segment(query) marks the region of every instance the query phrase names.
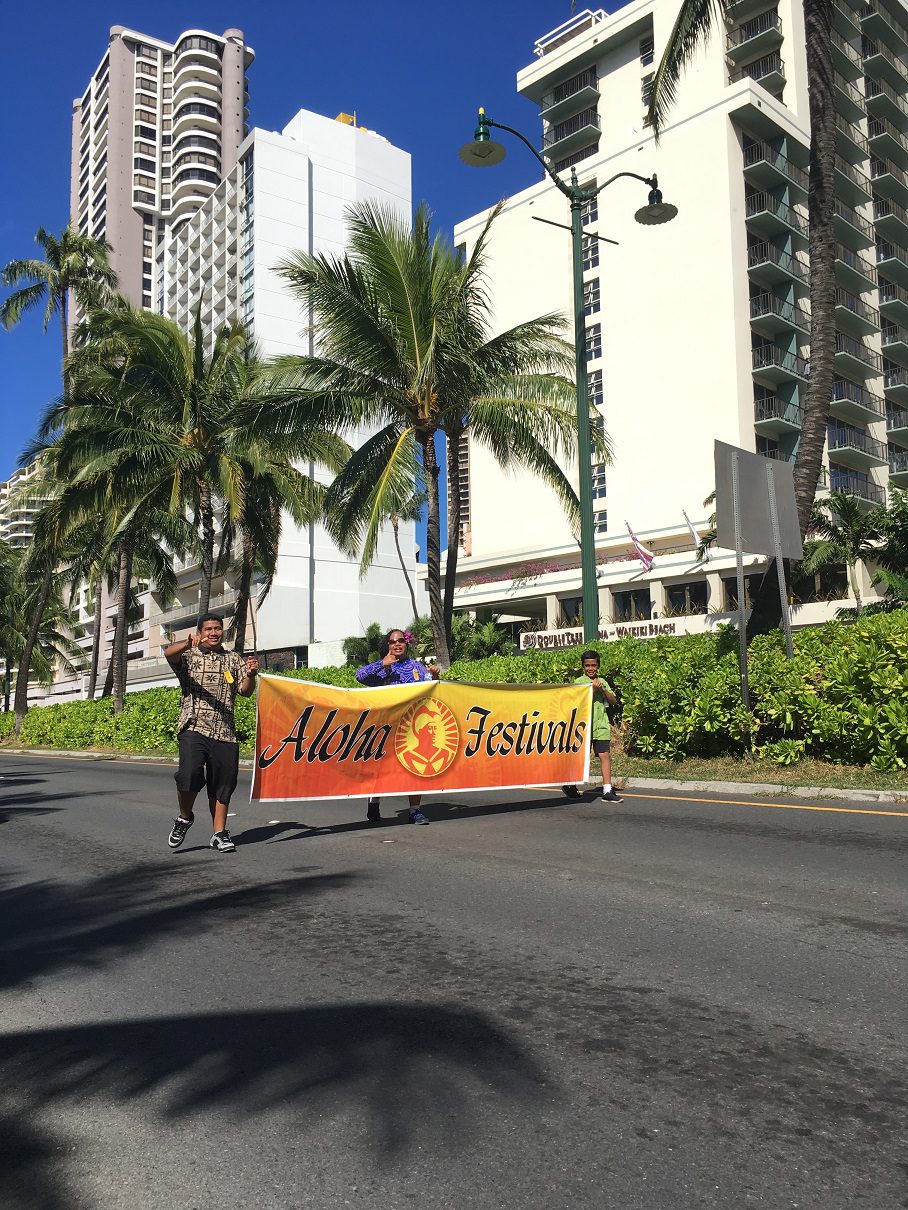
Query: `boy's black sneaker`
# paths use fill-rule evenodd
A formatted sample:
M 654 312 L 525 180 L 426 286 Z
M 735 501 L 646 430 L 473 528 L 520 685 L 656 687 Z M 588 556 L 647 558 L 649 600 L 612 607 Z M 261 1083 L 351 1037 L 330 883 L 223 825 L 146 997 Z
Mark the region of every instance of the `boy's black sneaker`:
M 565 796 L 572 799 L 578 799 L 581 797 L 578 789 L 576 785 L 564 785 L 562 788 Z
M 174 821 L 173 826 L 168 838 L 168 845 L 173 849 L 180 847 L 185 839 L 186 835 L 195 819 L 185 820 L 178 816 Z
M 623 802 L 623 799 L 614 789 L 606 793 L 603 793 L 601 797 L 602 801 L 611 802 Z
M 368 800 L 367 813 L 367 821 L 371 824 L 379 824 L 383 822 L 380 812 L 380 798 L 371 798 Z
M 230 852 L 234 852 L 236 847 L 230 836 L 226 829 L 213 835 L 210 842 L 211 848 L 223 853 Z

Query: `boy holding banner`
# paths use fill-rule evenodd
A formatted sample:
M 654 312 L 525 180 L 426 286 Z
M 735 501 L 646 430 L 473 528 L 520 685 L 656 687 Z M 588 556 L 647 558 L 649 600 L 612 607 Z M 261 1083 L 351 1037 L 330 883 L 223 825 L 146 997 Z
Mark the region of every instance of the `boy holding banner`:
M 624 800 L 613 790 L 610 751 L 610 725 L 605 702 L 614 705 L 617 700 L 612 688 L 599 676 L 600 658 L 596 652 L 591 650 L 583 653 L 581 658 L 583 674 L 574 680 L 575 684 L 591 683 L 593 690 L 591 729 L 591 745 L 593 753 L 599 758 L 603 777 L 602 801 L 619 802 Z M 575 799 L 580 797 L 576 785 L 564 785 L 563 790 L 567 797 Z

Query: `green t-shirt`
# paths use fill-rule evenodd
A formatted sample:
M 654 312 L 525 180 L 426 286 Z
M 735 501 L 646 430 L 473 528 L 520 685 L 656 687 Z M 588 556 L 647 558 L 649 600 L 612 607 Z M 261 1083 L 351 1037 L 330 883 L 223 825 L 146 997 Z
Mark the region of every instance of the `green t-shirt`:
M 606 699 L 603 691 L 594 689 L 593 694 L 591 725 L 591 740 L 610 740 L 611 734 L 610 723 L 606 709 Z M 574 684 L 589 684 L 590 680 L 585 673 L 574 680 Z M 597 677 L 609 692 L 613 692 L 612 687 L 601 677 Z

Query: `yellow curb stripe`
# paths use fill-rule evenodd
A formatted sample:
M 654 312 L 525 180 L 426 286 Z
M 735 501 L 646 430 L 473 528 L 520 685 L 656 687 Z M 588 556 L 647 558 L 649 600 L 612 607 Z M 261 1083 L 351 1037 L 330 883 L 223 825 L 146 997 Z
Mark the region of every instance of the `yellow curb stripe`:
M 649 798 L 659 800 L 754 807 L 835 813 L 900 817 L 908 818 L 908 811 L 891 811 L 876 809 L 849 808 L 791 803 L 780 803 L 750 800 L 731 800 L 712 798 L 687 797 L 682 795 L 663 795 L 654 793 L 650 794 L 625 790 L 621 792 L 623 797 Z

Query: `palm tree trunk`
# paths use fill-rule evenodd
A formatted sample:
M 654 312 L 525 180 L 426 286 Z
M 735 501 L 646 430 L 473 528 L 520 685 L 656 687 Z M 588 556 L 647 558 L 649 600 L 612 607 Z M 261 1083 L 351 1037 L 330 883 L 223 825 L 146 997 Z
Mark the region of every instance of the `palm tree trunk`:
M 129 594 L 132 572 L 133 554 L 131 540 L 126 537 L 121 548 L 117 592 L 117 617 L 112 654 L 113 713 L 117 714 L 121 712 L 124 704 L 126 679 Z
M 234 648 L 238 651 L 243 651 L 245 646 L 245 637 L 255 557 L 255 552 L 250 534 L 244 530 L 242 536 L 242 556 L 238 596 L 234 616 Z
M 101 628 L 103 621 L 102 613 L 103 597 L 103 576 L 99 575 L 95 588 L 94 605 L 94 629 L 91 658 L 89 681 L 87 691 L 87 700 L 93 700 L 96 689 L 100 658 Z
M 202 529 L 202 551 L 199 605 L 199 617 L 203 616 L 209 609 L 214 558 L 214 525 L 211 489 L 207 480 L 199 480 L 200 517 Z
M 811 322 L 810 376 L 804 397 L 801 432 L 794 472 L 795 494 L 801 535 L 806 534 L 821 472 L 834 375 L 835 335 L 835 238 L 833 222 L 835 194 L 835 121 L 830 0 L 804 0 L 807 69 L 811 134 L 808 200 Z M 778 571 L 774 560 L 767 569 L 754 600 L 748 631 L 749 638 L 779 625 L 782 616 L 778 585 Z
M 450 661 L 441 591 L 440 554 L 439 470 L 434 443 L 434 430 L 420 430 L 418 436 L 422 457 L 427 496 L 427 586 L 436 658 L 443 671 L 448 668 Z
M 59 293 L 59 309 L 61 321 L 63 360 L 61 374 L 64 395 L 68 394 L 67 383 L 66 361 L 68 357 L 69 349 L 68 319 L 67 308 L 67 295 L 65 289 Z
M 848 573 L 851 589 L 856 602 L 856 612 L 859 617 L 863 613 L 863 605 L 861 596 L 856 562 L 848 562 Z
M 10 707 L 12 664 L 11 659 L 8 655 L 5 660 L 4 689 L 4 712 L 8 714 Z
M 446 458 L 447 462 L 447 514 L 448 518 L 446 562 L 443 605 L 446 634 L 449 650 L 453 651 L 452 623 L 457 564 L 459 552 L 461 515 L 460 504 L 460 474 L 459 455 L 460 433 L 447 434 Z
M 416 621 L 418 617 L 418 611 L 415 593 L 402 553 L 399 540 L 399 519 L 396 515 L 392 515 L 390 519 L 393 533 L 395 546 L 399 562 L 402 569 L 409 593 L 413 612 L 413 620 Z
M 49 566 L 43 576 L 33 610 L 17 672 L 14 708 L 16 717 L 15 734 L 19 736 L 28 708 L 28 683 L 33 652 L 38 640 L 41 625 L 53 583 L 53 568 Z

